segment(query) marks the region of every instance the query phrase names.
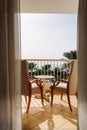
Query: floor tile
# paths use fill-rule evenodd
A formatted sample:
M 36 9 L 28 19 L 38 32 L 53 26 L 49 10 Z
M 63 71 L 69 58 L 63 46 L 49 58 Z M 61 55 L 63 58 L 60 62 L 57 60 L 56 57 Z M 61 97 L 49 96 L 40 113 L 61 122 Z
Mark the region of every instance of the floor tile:
M 41 105 L 41 100 L 39 99 L 35 99 L 34 95 L 32 98 L 32 100 L 29 112 L 28 113 L 24 112 L 26 111 L 26 104 L 23 98 L 22 99 L 23 103 L 22 101 L 22 128 L 23 126 L 22 130 L 77 130 L 77 103 L 78 105 L 77 101 L 76 96 L 70 96 L 72 107 L 73 111 L 71 112 L 68 105 L 66 96 L 64 94 L 63 99 L 64 100 L 60 100 L 60 95 L 54 95 L 54 100 L 52 108 L 50 104 L 50 103 L 44 100 L 44 106 Z

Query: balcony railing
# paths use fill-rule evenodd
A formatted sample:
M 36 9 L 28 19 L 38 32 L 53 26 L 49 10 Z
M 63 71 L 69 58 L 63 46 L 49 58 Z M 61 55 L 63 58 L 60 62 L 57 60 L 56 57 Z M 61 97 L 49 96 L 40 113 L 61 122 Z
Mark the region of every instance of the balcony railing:
M 40 75 L 51 75 L 55 77 L 55 79 L 64 79 L 68 77 L 69 75 L 71 64 L 70 65 L 70 60 L 60 59 L 27 59 L 29 72 L 30 79 L 32 79 L 35 77 L 33 76 Z

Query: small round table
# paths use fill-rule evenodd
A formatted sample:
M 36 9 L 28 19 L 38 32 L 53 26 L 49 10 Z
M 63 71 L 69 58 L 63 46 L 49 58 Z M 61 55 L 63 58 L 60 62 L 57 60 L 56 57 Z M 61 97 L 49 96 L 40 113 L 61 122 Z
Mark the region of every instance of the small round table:
M 49 82 L 47 83 L 46 81 L 50 79 L 54 79 L 54 76 L 50 75 L 38 75 L 33 77 L 36 77 L 34 78 L 41 79 L 43 82 L 43 91 L 44 99 L 46 99 L 46 101 L 49 101 L 49 94 L 46 94 L 47 87 L 48 89 L 51 85 L 51 83 Z M 36 96 L 37 98 L 41 96 L 38 96 L 40 95 Z

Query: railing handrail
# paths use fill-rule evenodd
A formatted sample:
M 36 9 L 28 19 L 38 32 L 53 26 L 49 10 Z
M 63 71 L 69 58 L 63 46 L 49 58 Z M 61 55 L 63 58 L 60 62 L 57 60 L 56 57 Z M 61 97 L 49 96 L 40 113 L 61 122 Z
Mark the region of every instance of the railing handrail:
M 48 59 L 50 58 L 45 59 L 41 59 L 37 58 L 39 59 L 35 58 L 33 59 L 22 59 L 20 60 L 24 60 L 37 61 L 71 61 L 76 59 Z
M 23 60 L 27 60 L 28 63 L 34 63 L 34 61 L 36 65 L 37 65 L 35 69 L 34 66 L 31 66 L 35 64 L 30 64 L 30 68 L 29 71 L 30 77 L 33 77 L 35 75 L 48 74 L 56 76 L 54 77 L 56 78 L 60 78 L 58 77 L 62 78 L 62 75 L 64 79 L 66 77 L 65 74 L 66 73 L 70 74 L 69 73 L 69 71 L 70 67 L 68 63 L 69 63 L 73 60 L 71 59 L 36 59 L 38 58 L 34 59 L 36 58 L 32 59 L 31 58 L 29 59 L 20 59 Z M 52 66 L 49 66 L 50 65 Z

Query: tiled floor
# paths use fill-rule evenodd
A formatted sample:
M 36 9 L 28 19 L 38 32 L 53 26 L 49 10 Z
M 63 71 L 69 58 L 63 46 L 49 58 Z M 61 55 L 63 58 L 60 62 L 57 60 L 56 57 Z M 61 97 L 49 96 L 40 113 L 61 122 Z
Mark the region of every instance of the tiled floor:
M 54 98 L 54 103 L 52 108 L 50 105 L 50 103 L 44 100 L 44 107 L 41 106 L 41 101 L 40 99 L 36 99 L 33 94 L 32 99 L 32 100 L 29 112 L 28 115 L 26 112 L 25 114 L 26 106 L 23 96 L 22 99 L 22 114 L 23 130 L 77 130 L 77 101 L 76 96 L 71 96 L 71 102 L 73 111 L 71 112 L 68 106 L 67 99 L 65 95 L 63 96 L 63 100 L 60 100 L 60 95 L 55 95 Z

